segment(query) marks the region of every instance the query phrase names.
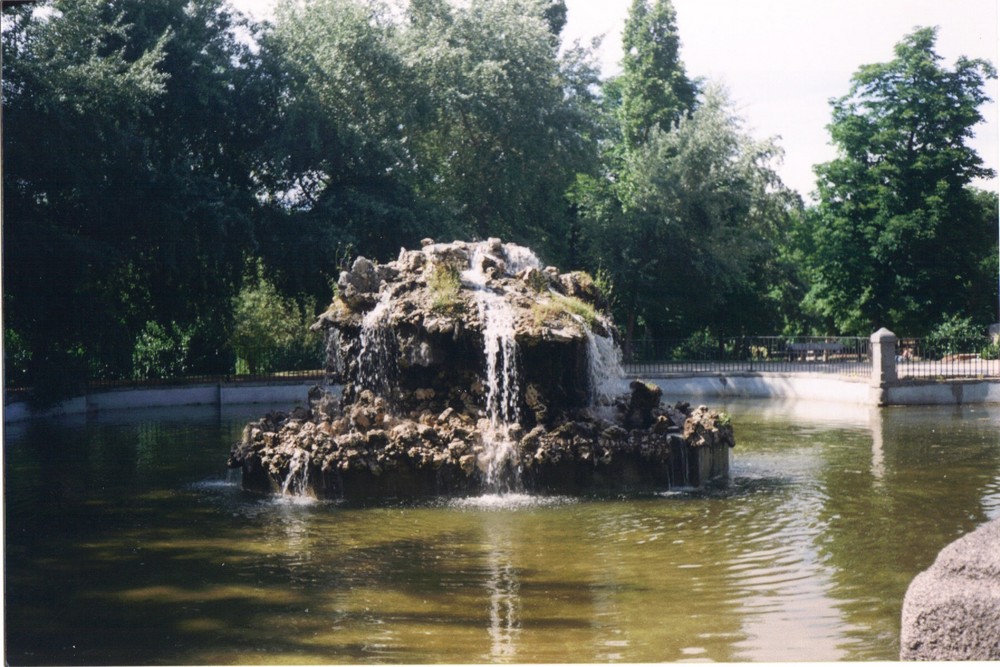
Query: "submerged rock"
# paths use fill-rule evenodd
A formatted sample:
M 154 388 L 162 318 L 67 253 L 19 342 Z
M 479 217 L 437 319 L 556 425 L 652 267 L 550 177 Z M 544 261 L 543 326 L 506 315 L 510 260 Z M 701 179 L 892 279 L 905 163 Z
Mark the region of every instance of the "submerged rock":
M 310 391 L 310 408 L 293 414 L 272 413 L 246 426 L 241 440 L 232 450 L 229 465 L 243 469 L 243 487 L 262 492 L 282 492 L 293 473 L 307 493 L 324 497 L 371 497 L 477 493 L 483 490 L 523 489 L 550 492 L 624 491 L 699 484 L 728 472 L 728 448 L 733 446 L 732 428 L 724 417 L 705 408 L 662 407 L 660 388 L 637 381 L 626 391 L 606 300 L 595 282 L 582 272 L 562 274 L 552 267 L 543 268 L 530 250 L 494 239 L 477 243 L 435 243 L 427 238 L 419 250 L 402 250 L 397 260 L 382 266 L 360 257 L 338 279 L 338 293 L 314 327 L 328 332 L 327 370 L 332 382 L 343 387 L 338 398 L 319 388 Z

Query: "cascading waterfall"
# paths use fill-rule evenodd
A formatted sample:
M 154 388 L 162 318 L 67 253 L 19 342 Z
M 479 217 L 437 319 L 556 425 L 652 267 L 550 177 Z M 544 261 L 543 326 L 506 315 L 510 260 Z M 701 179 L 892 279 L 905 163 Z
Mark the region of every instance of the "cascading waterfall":
M 401 250 L 398 258 L 381 266 L 360 256 L 338 277 L 335 299 L 312 327 L 329 331 L 327 360 L 329 389 L 309 388 L 308 403 L 285 411 L 272 411 L 246 426 L 227 463 L 242 470 L 242 488 L 262 492 L 341 498 L 414 497 L 430 494 L 479 495 L 478 507 L 511 507 L 522 502 L 537 503 L 535 493 L 660 489 L 674 481 L 697 485 L 728 472 L 728 448 L 733 445 L 732 427 L 719 413 L 683 405 L 663 406 L 661 389 L 643 381 L 625 384 L 613 324 L 601 311 L 606 301 L 598 284 L 583 272 L 544 267 L 528 248 L 499 241 L 437 243 L 425 238 L 419 250 Z
M 507 275 L 515 275 L 528 268 L 541 268 L 541 263 L 538 257 L 529 248 L 511 243 L 503 245 L 504 258 L 506 262 L 506 271 Z
M 473 252 L 469 268 L 462 273 L 463 281 L 473 287 L 480 316 L 483 323 L 484 350 L 486 361 L 486 412 L 489 425 L 483 434 L 484 451 L 481 460 L 485 470 L 487 488 L 493 491 L 518 490 L 520 473 L 511 431 L 519 423 L 519 405 L 522 397 L 518 367 L 518 351 L 515 339 L 515 312 L 502 295 L 494 292 L 487 285 L 489 278 L 482 262 L 489 252 L 487 243 L 479 243 Z M 540 266 L 539 260 L 529 249 L 507 243 L 503 248 L 506 275 L 513 275 L 527 268 Z
M 388 318 L 391 294 L 389 290 L 385 290 L 372 310 L 364 314 L 360 335 L 360 349 L 358 359 L 358 380 L 361 388 L 370 390 L 379 395 L 390 396 L 393 388 L 396 364 L 394 338 L 393 330 L 388 326 Z
M 517 347 L 514 337 L 514 324 L 512 314 L 498 295 L 483 292 L 476 297 L 484 324 L 484 350 L 486 358 L 487 381 L 486 386 L 486 409 L 489 427 L 483 435 L 485 447 L 486 481 L 490 489 L 499 490 L 503 481 L 504 470 L 516 461 L 514 443 L 510 435 L 510 428 L 518 423 L 518 408 L 521 394 L 518 373 Z M 512 465 L 513 485 L 517 486 L 518 468 Z
M 461 275 L 463 282 L 473 289 L 483 329 L 484 351 L 486 371 L 486 414 L 488 426 L 482 433 L 484 450 L 480 458 L 487 490 L 495 493 L 520 491 L 520 470 L 513 431 L 519 424 L 519 407 L 522 397 L 518 347 L 515 338 L 515 311 L 498 287 L 489 285 L 490 277 L 514 276 L 529 268 L 541 269 L 540 260 L 530 249 L 511 243 L 501 245 L 482 242 L 476 244 L 470 258 L 469 267 Z M 396 373 L 396 348 L 393 330 L 389 325 L 391 290 L 382 291 L 375 306 L 363 316 L 359 339 L 358 376 L 359 387 L 383 396 L 391 395 Z M 598 410 L 609 409 L 613 399 L 624 392 L 624 374 L 620 349 L 612 337 L 595 334 L 582 318 L 574 315 L 586 333 L 590 400 L 591 405 Z M 306 486 L 308 454 L 301 458 L 297 453 L 289 465 L 289 473 L 282 486 L 282 495 L 300 495 Z M 347 360 L 342 357 L 339 332 L 333 330 L 328 339 L 328 366 L 339 373 L 346 371 Z M 604 322 L 606 330 L 614 325 Z
M 304 496 L 308 487 L 308 471 L 311 458 L 310 451 L 303 449 L 296 449 L 293 454 L 289 462 L 288 471 L 287 475 L 282 484 L 281 491 L 281 496 L 299 497 Z
M 342 352 L 341 344 L 342 340 L 341 332 L 336 329 L 329 329 L 326 331 L 325 344 L 325 356 L 326 366 L 332 373 L 334 377 L 341 379 L 346 375 L 346 361 Z
M 610 336 L 602 336 L 593 332 L 589 327 L 585 327 L 587 342 L 588 366 L 590 402 L 593 407 L 601 407 L 610 405 L 613 399 L 625 393 L 624 371 L 622 364 L 622 353 L 620 348 Z

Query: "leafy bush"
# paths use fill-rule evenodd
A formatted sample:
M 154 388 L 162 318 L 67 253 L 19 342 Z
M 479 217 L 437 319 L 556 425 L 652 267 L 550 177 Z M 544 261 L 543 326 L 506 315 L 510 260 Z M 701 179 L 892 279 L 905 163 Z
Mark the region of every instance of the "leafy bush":
M 989 342 L 980 349 L 979 354 L 980 358 L 985 359 L 1000 360 L 1000 343 L 994 342 Z
M 929 358 L 940 358 L 948 355 L 957 354 L 978 353 L 987 341 L 983 327 L 976 325 L 970 317 L 963 318 L 956 315 L 947 317 L 932 330 L 924 339 L 925 346 L 924 355 Z
M 169 327 L 165 327 L 154 321 L 147 321 L 143 330 L 136 339 L 132 353 L 133 375 L 135 379 L 163 378 L 182 376 L 190 371 L 189 362 L 192 334 L 192 330 L 183 328 L 171 321 Z
M 318 367 L 322 359 L 322 335 L 310 330 L 316 302 L 306 297 L 301 305 L 293 299 L 283 297 L 265 275 L 263 264 L 257 261 L 253 276 L 246 280 L 244 286 L 233 300 L 234 326 L 230 342 L 237 357 L 236 372 L 253 374 L 281 370 L 300 370 Z
M 719 345 L 718 341 L 706 328 L 692 334 L 685 340 L 675 347 L 671 355 L 673 360 L 682 361 L 715 359 L 718 354 Z

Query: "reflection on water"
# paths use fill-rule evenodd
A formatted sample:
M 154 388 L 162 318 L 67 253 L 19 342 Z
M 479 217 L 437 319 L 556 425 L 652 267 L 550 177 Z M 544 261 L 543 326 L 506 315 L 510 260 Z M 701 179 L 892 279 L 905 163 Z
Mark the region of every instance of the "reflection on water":
M 263 498 L 245 494 L 223 467 L 229 447 L 258 408 L 239 414 L 171 410 L 19 425 L 5 433 L 6 655 L 11 664 L 493 662 L 892 660 L 898 656 L 899 617 L 904 589 L 945 544 L 1000 513 L 1000 407 L 883 410 L 802 403 L 736 402 L 723 407 L 732 414 L 737 435 L 730 483 L 701 491 L 684 490 L 630 498 L 553 498 L 514 494 L 361 506 L 289 496 Z
M 490 651 L 488 658 L 491 661 L 508 662 L 515 661 L 520 630 L 519 615 L 519 583 L 509 548 L 513 541 L 502 524 L 487 532 L 485 538 L 487 550 L 488 578 L 486 585 L 489 592 L 489 619 Z

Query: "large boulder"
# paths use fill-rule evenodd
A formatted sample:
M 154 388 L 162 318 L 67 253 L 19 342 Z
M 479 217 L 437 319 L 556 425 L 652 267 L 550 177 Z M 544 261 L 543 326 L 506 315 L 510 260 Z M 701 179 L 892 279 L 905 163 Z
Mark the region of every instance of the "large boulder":
M 917 576 L 911 583 L 903 600 L 900 659 L 945 661 L 962 660 L 1000 660 L 1000 519 L 995 519 L 942 549 L 932 567 Z

